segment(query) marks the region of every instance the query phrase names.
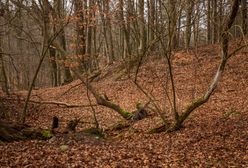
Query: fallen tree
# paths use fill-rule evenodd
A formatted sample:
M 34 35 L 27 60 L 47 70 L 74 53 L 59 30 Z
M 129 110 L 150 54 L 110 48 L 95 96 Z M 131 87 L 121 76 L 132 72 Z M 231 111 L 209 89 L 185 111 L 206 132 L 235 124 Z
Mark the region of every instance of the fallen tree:
M 35 128 L 33 128 L 25 124 L 20 124 L 13 122 L 8 121 L 0 120 L 0 141 L 9 142 L 19 140 L 38 139 L 44 140 L 49 139 L 53 136 L 50 130 Z
M 72 104 L 64 102 L 56 101 L 45 101 L 39 100 L 41 101 L 37 100 L 29 100 L 30 103 L 32 103 L 40 105 L 55 105 L 67 108 L 73 108 L 86 107 L 97 106 L 97 104 L 87 105 L 89 104 Z M 9 100 L 24 101 L 26 101 L 22 99 L 6 98 L 4 99 Z
M 84 78 L 78 68 L 79 67 L 75 67 L 71 68 L 72 71 L 75 75 L 90 92 L 94 97 L 95 98 L 98 105 L 101 105 L 111 109 L 117 112 L 122 117 L 127 120 L 131 120 L 135 114 L 140 116 L 138 118 L 139 120 L 144 118 L 148 115 L 140 114 L 138 114 L 143 112 L 140 108 L 136 108 L 138 109 L 134 112 L 131 112 L 124 109 L 120 107 L 121 106 L 111 101 L 104 95 L 102 95 L 99 93 L 97 91 L 91 84 L 88 80 L 89 79 L 84 79 Z M 61 46 L 58 42 L 54 41 L 53 44 L 55 47 L 61 54 L 65 59 L 66 57 L 66 51 Z M 145 107 L 147 106 L 143 106 L 143 110 Z

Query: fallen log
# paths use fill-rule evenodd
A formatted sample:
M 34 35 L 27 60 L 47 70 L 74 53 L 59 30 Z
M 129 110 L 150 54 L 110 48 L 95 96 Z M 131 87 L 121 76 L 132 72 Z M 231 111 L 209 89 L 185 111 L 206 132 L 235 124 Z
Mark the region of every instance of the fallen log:
M 25 124 L 18 124 L 18 123 L 1 120 L 0 121 L 0 141 L 9 142 L 20 140 L 37 139 L 44 140 L 49 139 L 53 136 L 50 130 L 42 129 L 38 128 L 33 128 Z
M 39 101 L 31 100 L 28 102 L 39 104 L 43 104 L 54 105 L 63 106 L 67 108 L 73 108 L 82 107 L 86 107 L 97 106 L 97 104 L 89 105 L 74 104 L 64 103 L 66 102 L 51 101 Z
M 97 104 L 88 105 L 86 104 L 87 105 L 79 104 L 71 104 L 63 102 L 55 101 L 40 101 L 34 100 L 30 100 L 28 101 L 35 104 L 44 105 L 42 104 L 47 105 L 55 105 L 64 107 L 68 108 L 72 108 L 85 107 L 97 106 Z M 16 100 L 12 98 L 6 98 L 4 99 L 11 100 Z M 16 99 L 18 101 L 26 101 L 21 99 L 20 99 Z

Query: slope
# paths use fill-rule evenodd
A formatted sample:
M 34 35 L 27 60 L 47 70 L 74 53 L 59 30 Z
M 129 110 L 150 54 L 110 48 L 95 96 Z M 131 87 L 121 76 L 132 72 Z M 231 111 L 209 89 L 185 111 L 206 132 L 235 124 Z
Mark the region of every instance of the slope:
M 230 59 L 224 75 L 218 88 L 207 104 L 195 111 L 186 122 L 184 128 L 179 131 L 171 133 L 147 134 L 148 130 L 161 124 L 161 120 L 156 113 L 151 111 L 148 118 L 134 123 L 128 128 L 121 131 L 111 132 L 106 140 L 100 140 L 93 137 L 86 137 L 80 134 L 59 136 L 49 141 L 36 141 L 17 142 L 0 145 L 0 167 L 6 167 L 10 166 L 53 167 L 57 166 L 64 167 L 176 167 L 248 167 L 248 157 L 247 153 L 248 147 L 248 102 L 247 98 L 248 94 L 248 53 L 245 49 Z M 219 61 L 218 46 L 209 45 L 190 51 L 181 51 L 176 53 L 173 60 L 177 94 L 178 108 L 182 109 L 189 102 L 200 95 L 206 89 L 214 74 Z M 56 115 L 63 122 L 59 128 L 63 129 L 68 121 L 74 118 L 80 118 L 83 122 L 78 127 L 78 131 L 93 126 L 93 119 L 91 107 L 67 108 L 51 105 L 39 105 L 31 104 L 27 124 L 37 127 L 50 128 L 52 117 Z M 125 75 L 117 80 L 115 79 L 121 75 L 115 75 L 115 69 L 111 69 L 113 74 L 93 84 L 101 93 L 106 93 L 108 97 L 130 111 L 134 110 L 136 102 L 148 102 L 146 96 L 132 83 L 133 73 L 128 80 Z M 167 76 L 166 65 L 162 59 L 153 59 L 143 64 L 137 79 L 144 89 L 155 95 L 156 101 L 162 108 L 167 107 L 164 112 L 170 114 L 169 103 L 165 98 L 165 88 L 171 87 L 166 82 Z M 35 90 L 31 99 L 35 100 L 58 101 L 67 103 L 88 105 L 87 92 L 84 86 L 80 85 L 79 80 L 68 85 L 60 87 Z M 103 107 L 94 106 L 101 127 L 106 130 L 114 124 L 122 121 L 121 117 L 114 112 Z M 23 102 L 16 103 L 14 98 L 11 107 L 5 107 L 13 110 L 9 113 L 19 113 Z M 68 149 L 62 150 L 60 145 L 67 145 Z M 20 98 L 26 92 L 20 92 Z M 93 104 L 95 99 L 91 96 Z

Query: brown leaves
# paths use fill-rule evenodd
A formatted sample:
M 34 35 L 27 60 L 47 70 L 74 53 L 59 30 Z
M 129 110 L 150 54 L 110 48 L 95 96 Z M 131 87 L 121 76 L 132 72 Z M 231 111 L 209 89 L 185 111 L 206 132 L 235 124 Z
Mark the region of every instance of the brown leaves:
M 9 143 L 0 143 L 0 163 L 1 167 L 100 167 L 108 168 L 117 167 L 248 167 L 248 157 L 247 153 L 248 149 L 248 101 L 247 64 L 248 60 L 247 56 L 241 54 L 230 60 L 223 78 L 215 93 L 208 103 L 196 111 L 185 123 L 185 127 L 178 131 L 170 133 L 150 134 L 145 133 L 150 129 L 160 125 L 161 120 L 156 113 L 152 113 L 145 119 L 131 124 L 127 128 L 119 130 L 114 130 L 107 136 L 107 140 L 98 139 L 94 137 L 90 137 L 78 132 L 74 134 L 64 135 L 59 135 L 51 140 L 47 141 L 28 141 Z M 176 54 L 174 59 L 175 69 L 176 85 L 178 93 L 178 101 L 181 109 L 194 97 L 205 91 L 208 82 L 212 79 L 218 60 L 215 56 L 217 52 L 216 47 L 212 46 L 199 48 L 198 55 L 182 52 Z M 28 121 L 32 126 L 49 127 L 51 124 L 52 118 L 55 114 L 62 122 L 60 126 L 62 131 L 66 126 L 66 123 L 73 118 L 82 118 L 83 123 L 78 124 L 78 131 L 83 129 L 92 127 L 93 118 L 90 108 L 83 108 L 67 109 L 54 106 L 33 107 L 38 109 L 37 113 L 30 109 Z M 94 83 L 95 88 L 102 93 L 106 93 L 111 100 L 118 103 L 129 111 L 133 111 L 137 102 L 147 102 L 146 97 L 140 92 L 130 80 L 119 81 L 115 81 L 113 77 L 108 77 L 102 81 Z M 154 95 L 158 103 L 162 107 L 166 103 L 163 86 L 163 82 L 166 78 L 164 71 L 165 65 L 161 63 L 163 61 L 153 61 L 143 66 L 139 75 L 139 80 L 143 87 Z M 64 94 L 68 89 L 79 83 L 76 81 L 68 85 L 60 87 L 37 90 L 34 93 L 44 100 L 58 101 L 75 104 L 88 104 L 85 87 L 80 86 L 76 87 Z M 100 125 L 104 129 L 110 128 L 114 123 L 118 123 L 121 119 L 116 113 L 108 109 L 98 106 L 96 108 L 97 115 Z M 10 111 L 11 108 L 15 112 L 21 111 L 21 106 L 17 103 L 1 101 L 4 105 L 10 108 L 3 108 Z M 66 146 L 66 150 L 60 148 Z

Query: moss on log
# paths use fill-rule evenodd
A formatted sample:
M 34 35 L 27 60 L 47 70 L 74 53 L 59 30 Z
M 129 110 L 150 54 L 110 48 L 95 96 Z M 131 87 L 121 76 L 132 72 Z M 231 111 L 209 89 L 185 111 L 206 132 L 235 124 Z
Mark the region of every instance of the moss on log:
M 121 121 L 119 122 L 118 122 L 114 124 L 109 128 L 105 131 L 121 131 L 122 130 L 130 127 L 130 123 L 128 122 Z
M 102 129 L 97 128 L 93 127 L 92 128 L 88 128 L 83 130 L 82 132 L 87 134 L 90 135 L 95 136 L 100 138 L 104 138 L 105 136 L 105 135 Z
M 0 141 L 8 142 L 20 140 L 36 139 L 45 140 L 52 138 L 53 135 L 50 130 L 41 129 L 31 128 L 30 126 L 22 124 L 20 124 L 12 122 L 4 121 L 0 120 Z

